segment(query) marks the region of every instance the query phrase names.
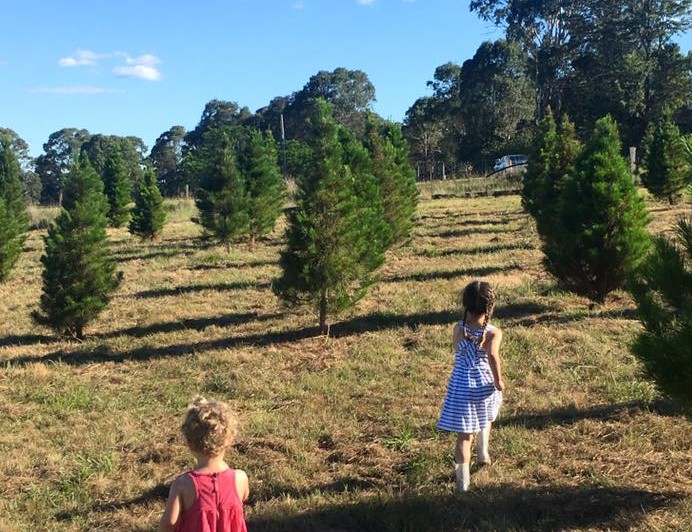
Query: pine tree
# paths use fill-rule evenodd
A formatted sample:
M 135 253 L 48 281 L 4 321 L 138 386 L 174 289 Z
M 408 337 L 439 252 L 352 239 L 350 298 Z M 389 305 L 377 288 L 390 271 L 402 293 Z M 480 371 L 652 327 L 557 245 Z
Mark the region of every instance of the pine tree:
M 647 372 L 654 380 L 663 392 L 676 399 L 692 418 L 692 217 L 679 220 L 674 241 L 662 236 L 655 237 L 653 250 L 633 277 L 630 286 L 638 307 L 644 331 L 640 333 L 633 347 L 634 354 L 643 362 Z
M 197 192 L 196 204 L 200 213 L 200 223 L 206 231 L 212 234 L 229 248 L 232 241 L 249 233 L 250 221 L 248 210 L 249 198 L 244 180 L 237 167 L 236 158 L 230 139 L 225 132 L 211 132 L 205 137 L 209 144 L 202 149 L 200 156 L 202 169 L 199 177 L 200 187 Z
M 40 312 L 34 312 L 33 317 L 38 323 L 46 325 L 73 338 L 84 339 L 84 329 L 106 306 L 111 296 L 122 280 L 122 274 L 116 271 L 116 265 L 110 255 L 106 234 L 108 202 L 103 190 L 103 183 L 85 156 L 72 168 L 65 185 L 62 209 L 60 214 L 44 238 L 45 250 L 41 260 L 43 267 L 43 292 L 40 299 Z
M 157 184 L 157 179 L 156 174 L 153 169 L 149 168 L 144 173 L 142 177 L 135 185 L 134 202 L 134 207 L 132 211 L 132 216 L 129 225 L 129 232 L 142 238 L 153 240 L 161 234 L 165 222 L 166 214 L 162 196 Z
M 544 242 L 550 238 L 548 233 L 556 227 L 557 207 L 566 176 L 573 172 L 576 159 L 581 151 L 582 147 L 576 136 L 574 125 L 570 121 L 567 115 L 563 115 L 559 130 L 549 107 L 546 115 L 539 125 L 539 129 L 535 140 L 535 146 L 524 177 L 522 193 L 522 204 L 529 214 L 535 219 L 538 233 Z
M 685 188 L 687 184 L 690 167 L 687 159 L 684 141 L 678 128 L 673 122 L 668 112 L 662 116 L 658 121 L 650 125 L 646 133 L 643 161 L 644 170 L 642 174 L 642 182 L 653 195 L 672 204 L 678 203 L 683 196 Z
M 12 150 L 9 140 L 3 137 L 0 141 L 0 281 L 5 281 L 18 259 L 25 239 L 28 221 L 25 202 L 22 194 L 21 171 L 18 161 Z
M 409 236 L 414 224 L 414 219 L 418 198 L 415 171 L 410 162 L 408 145 L 399 126 L 391 123 L 379 124 L 371 120 L 366 127 L 365 144 L 372 160 L 372 173 L 376 177 L 384 210 L 384 217 L 389 226 L 392 245 L 404 242 Z
M 548 232 L 544 247 L 547 268 L 568 288 L 601 304 L 608 293 L 623 286 L 627 275 L 637 267 L 642 260 L 651 242 L 646 229 L 649 219 L 644 203 L 633 184 L 626 161 L 621 155 L 621 145 L 616 123 L 608 116 L 597 121 L 592 139 L 577 159 L 575 171 L 565 179 L 555 218 L 555 229 Z
M 289 224 L 287 230 L 287 248 L 281 254 L 282 277 L 273 285 L 276 294 L 289 304 L 312 303 L 317 307 L 321 332 L 327 333 L 327 315 L 346 309 L 361 297 L 371 282 L 373 270 L 383 262 L 384 239 L 390 237 L 383 219 L 379 220 L 379 227 L 371 225 L 377 222 L 374 213 L 382 210 L 374 180 L 359 172 L 367 165 L 357 147 L 349 138 L 341 136 L 331 113 L 331 106 L 322 100 L 317 101 L 311 123 L 311 163 L 306 173 L 298 178 L 297 206 L 289 214 Z M 366 193 L 371 204 L 367 206 Z
M 253 242 L 258 237 L 270 233 L 274 228 L 277 219 L 282 212 L 286 190 L 286 186 L 278 164 L 278 151 L 274 140 L 270 132 L 265 137 L 258 130 L 251 130 L 249 134 L 246 161 L 244 171 L 248 192 L 249 234 Z
M 107 158 L 104 166 L 103 177 L 105 192 L 108 199 L 109 207 L 108 216 L 109 222 L 112 227 L 120 227 L 126 223 L 130 217 L 129 206 L 131 199 L 131 185 L 124 165 L 118 149 L 114 149 Z

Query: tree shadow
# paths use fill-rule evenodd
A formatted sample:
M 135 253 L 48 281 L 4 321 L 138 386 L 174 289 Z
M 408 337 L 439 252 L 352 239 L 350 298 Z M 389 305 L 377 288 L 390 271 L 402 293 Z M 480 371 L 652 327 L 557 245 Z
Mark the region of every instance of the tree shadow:
M 561 426 L 570 425 L 586 419 L 605 421 L 616 420 L 633 416 L 643 412 L 654 412 L 660 415 L 673 416 L 680 414 L 674 404 L 668 400 L 660 400 L 649 402 L 641 400 L 612 404 L 598 405 L 586 408 L 579 408 L 571 406 L 541 412 L 521 414 L 509 417 L 500 417 L 495 423 L 496 427 L 515 426 L 536 430 L 542 430 L 552 426 Z
M 231 262 L 215 264 L 197 264 L 188 266 L 188 269 L 197 271 L 212 270 L 241 269 L 246 269 L 265 266 L 275 266 L 279 264 L 278 260 L 254 260 L 241 263 L 229 263 Z
M 588 319 L 600 318 L 601 319 L 616 319 L 638 321 L 640 316 L 635 308 L 620 308 L 596 312 L 586 311 L 577 313 L 551 312 L 551 313 L 528 317 L 513 322 L 512 325 L 528 327 L 539 325 L 556 325 L 572 323 Z
M 344 532 L 455 531 L 469 530 L 490 531 L 504 530 L 554 532 L 575 529 L 612 529 L 627 530 L 639 522 L 645 514 L 671 506 L 683 498 L 683 494 L 674 492 L 652 492 L 632 487 L 546 486 L 534 488 L 519 488 L 507 485 L 497 487 L 474 489 L 462 496 L 433 494 L 425 495 L 406 493 L 392 498 L 376 496 L 360 502 L 330 504 L 302 512 L 290 513 L 281 510 L 254 516 L 248 520 L 248 527 L 257 532 L 320 532 L 325 531 Z
M 515 243 L 499 244 L 485 246 L 478 246 L 473 248 L 457 249 L 451 249 L 439 250 L 435 249 L 425 250 L 418 250 L 414 253 L 418 256 L 431 257 L 441 257 L 461 255 L 472 255 L 488 253 L 494 253 L 503 251 L 524 250 L 536 249 L 533 244 L 525 242 L 519 242 Z
M 256 313 L 236 313 L 221 316 L 198 318 L 184 318 L 178 321 L 157 323 L 145 326 L 139 326 L 113 331 L 106 333 L 93 335 L 93 337 L 101 339 L 125 336 L 139 338 L 154 334 L 177 332 L 185 330 L 192 330 L 201 331 L 212 326 L 221 327 L 226 327 L 254 322 L 260 322 L 283 318 L 283 314 L 274 314 L 260 315 Z
M 51 344 L 62 340 L 57 336 L 39 334 L 26 334 L 24 335 L 10 335 L 0 338 L 0 347 L 16 346 L 20 346 L 38 344 Z
M 519 232 L 521 228 L 509 229 L 500 229 L 492 227 L 487 228 L 479 227 L 481 228 L 457 229 L 436 232 L 416 232 L 415 236 L 420 236 L 438 238 L 453 238 L 464 237 L 481 234 L 509 234 Z
M 508 267 L 506 266 L 490 266 L 478 268 L 468 268 L 446 271 L 442 271 L 424 272 L 392 276 L 381 279 L 381 281 L 390 283 L 395 282 L 402 282 L 411 281 L 422 282 L 439 279 L 452 279 L 462 277 L 472 278 L 473 277 L 483 277 L 495 273 L 502 272 L 506 272 L 517 269 L 517 266 Z
M 133 298 L 154 298 L 170 296 L 175 296 L 188 293 L 193 293 L 207 291 L 227 291 L 251 289 L 263 290 L 271 287 L 271 283 L 267 282 L 251 281 L 236 281 L 238 282 L 207 284 L 181 286 L 148 290 L 143 291 L 133 294 Z
M 13 365 L 24 365 L 36 362 L 60 362 L 70 365 L 80 365 L 104 362 L 141 361 L 165 357 L 177 357 L 211 350 L 228 349 L 249 346 L 260 348 L 276 344 L 291 343 L 322 336 L 317 326 L 283 331 L 274 331 L 238 336 L 233 336 L 199 342 L 164 346 L 153 346 L 147 345 L 129 350 L 116 352 L 109 346 L 97 345 L 84 349 L 71 351 L 59 350 L 43 356 L 31 355 L 15 358 L 11 361 Z M 375 331 L 402 327 L 406 326 L 414 330 L 423 325 L 449 325 L 459 320 L 458 312 L 441 311 L 406 315 L 383 313 L 375 313 L 335 323 L 330 328 L 330 337 L 339 338 Z M 255 319 L 262 321 L 265 317 L 259 316 Z M 267 319 L 272 319 L 272 314 Z
M 171 258 L 179 256 L 187 257 L 193 255 L 195 251 L 155 251 L 150 253 L 139 255 L 141 254 L 131 254 L 120 253 L 122 254 L 114 253 L 112 255 L 114 260 L 120 263 L 138 260 L 146 260 L 158 258 Z

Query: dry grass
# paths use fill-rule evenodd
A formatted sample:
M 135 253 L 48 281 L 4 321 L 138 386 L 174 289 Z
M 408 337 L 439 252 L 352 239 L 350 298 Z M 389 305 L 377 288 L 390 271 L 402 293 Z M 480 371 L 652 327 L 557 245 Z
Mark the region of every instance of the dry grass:
M 171 204 L 170 221 L 160 242 L 134 241 L 123 229 L 110 232 L 114 250 L 126 279 L 107 311 L 90 329 L 85 343 L 68 342 L 32 325 L 29 316 L 40 295 L 41 232 L 32 231 L 16 274 L 0 288 L 0 473 L 4 479 L 0 510 L 0 531 L 95 531 L 154 530 L 172 477 L 193 463 L 177 433 L 184 407 L 194 394 L 227 399 L 240 413 L 241 433 L 228 461 L 249 471 L 253 491 L 247 513 L 251 531 L 557 530 L 690 530 L 692 526 L 692 425 L 660 398 L 627 348 L 640 326 L 628 294 L 617 293 L 602 308 L 590 309 L 587 300 L 559 291 L 541 267 L 537 238 L 516 197 L 423 200 L 414 237 L 406 247 L 390 253 L 379 282 L 357 308 L 335 321 L 330 340 L 316 336 L 315 315 L 310 309 L 286 311 L 272 295 L 270 283 L 277 276 L 281 229 L 252 248 L 241 244 L 230 251 L 199 240 L 199 229 L 189 221 L 193 206 L 182 201 Z M 452 437 L 434 429 L 452 362 L 448 337 L 458 316 L 457 293 L 471 277 L 487 277 L 498 286 L 500 303 L 495 321 L 505 330 L 504 361 L 509 388 L 491 446 L 495 465 L 472 473 L 473 490 L 462 498 L 452 494 Z M 656 231 L 665 231 L 680 211 L 650 202 Z

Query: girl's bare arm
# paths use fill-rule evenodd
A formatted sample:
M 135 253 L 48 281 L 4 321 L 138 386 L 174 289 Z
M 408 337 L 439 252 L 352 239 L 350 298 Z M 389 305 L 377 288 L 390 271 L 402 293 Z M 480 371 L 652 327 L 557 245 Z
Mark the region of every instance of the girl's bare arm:
M 492 370 L 496 388 L 501 391 L 506 387 L 502 377 L 501 362 L 499 352 L 500 344 L 502 340 L 502 331 L 496 328 L 488 332 L 486 352 L 488 353 L 488 357 L 491 369 Z

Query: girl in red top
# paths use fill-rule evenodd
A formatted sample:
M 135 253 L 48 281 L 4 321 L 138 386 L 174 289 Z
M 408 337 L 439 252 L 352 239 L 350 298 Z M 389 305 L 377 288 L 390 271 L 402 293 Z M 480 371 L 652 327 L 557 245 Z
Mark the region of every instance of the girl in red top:
M 231 469 L 224 461 L 224 452 L 233 442 L 236 435 L 236 419 L 226 404 L 197 397 L 189 408 L 181 429 L 189 447 L 197 462 L 194 469 L 177 477 L 172 484 L 165 510 L 160 522 L 160 532 L 247 532 L 242 504 L 249 496 L 248 477 L 244 471 Z

